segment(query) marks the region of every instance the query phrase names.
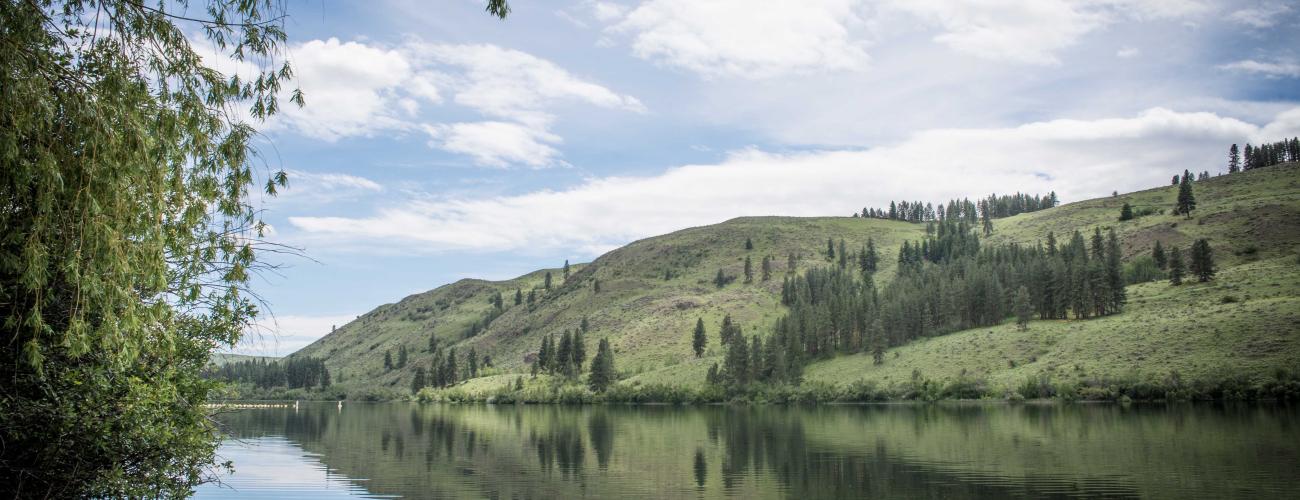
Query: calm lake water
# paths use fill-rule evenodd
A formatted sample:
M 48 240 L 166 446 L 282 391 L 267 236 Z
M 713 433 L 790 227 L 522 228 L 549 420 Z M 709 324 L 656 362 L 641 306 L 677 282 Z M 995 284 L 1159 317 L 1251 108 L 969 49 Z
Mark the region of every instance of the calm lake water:
M 1002 498 L 1013 497 L 1300 498 L 1300 410 L 1293 406 L 1251 405 L 1040 405 L 960 404 L 792 407 L 522 406 L 379 404 L 304 404 L 300 408 L 243 410 L 220 417 L 234 438 L 223 443 L 220 454 L 234 463 L 235 473 L 198 489 L 197 498 L 319 498 L 348 497 L 469 498 Z

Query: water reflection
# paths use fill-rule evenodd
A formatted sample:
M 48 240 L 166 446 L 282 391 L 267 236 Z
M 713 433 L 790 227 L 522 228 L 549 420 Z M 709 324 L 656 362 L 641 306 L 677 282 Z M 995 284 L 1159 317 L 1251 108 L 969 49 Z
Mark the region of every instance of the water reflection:
M 276 477 L 305 477 L 360 486 L 337 477 L 363 478 L 368 493 L 419 498 L 713 498 L 860 498 L 1153 497 L 1203 498 L 1290 496 L 1293 472 L 1300 469 L 1300 444 L 1294 408 L 1263 406 L 1112 406 L 892 405 L 859 407 L 753 408 L 593 407 L 354 404 L 340 411 L 332 405 L 303 405 L 300 410 L 251 410 L 223 416 L 222 421 L 241 439 L 277 439 L 316 461 L 315 471 L 332 470 L 336 476 L 275 472 Z M 266 471 L 283 469 L 274 453 L 251 452 L 232 457 L 243 483 L 279 487 Z

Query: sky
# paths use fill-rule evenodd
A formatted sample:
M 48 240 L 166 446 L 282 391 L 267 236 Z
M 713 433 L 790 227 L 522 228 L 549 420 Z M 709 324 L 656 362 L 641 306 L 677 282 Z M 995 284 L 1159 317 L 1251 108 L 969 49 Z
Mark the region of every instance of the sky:
M 1300 136 L 1300 5 L 1282 1 L 1163 0 L 884 0 L 689 0 L 513 2 L 508 20 L 488 16 L 476 0 L 337 2 L 289 0 L 286 55 L 307 102 L 257 125 L 265 167 L 289 173 L 289 188 L 273 198 L 259 197 L 270 241 L 301 249 L 302 257 L 266 256 L 279 269 L 261 274 L 252 287 L 268 305 L 258 328 L 230 351 L 285 356 L 374 307 L 465 278 L 507 279 L 544 267 L 587 261 L 633 240 L 750 215 L 841 216 L 900 199 L 937 201 L 995 193 L 1056 191 L 1063 203 L 1161 185 L 1181 170 L 1224 172 L 1228 145 Z M 213 62 L 226 73 L 248 73 L 249 65 Z

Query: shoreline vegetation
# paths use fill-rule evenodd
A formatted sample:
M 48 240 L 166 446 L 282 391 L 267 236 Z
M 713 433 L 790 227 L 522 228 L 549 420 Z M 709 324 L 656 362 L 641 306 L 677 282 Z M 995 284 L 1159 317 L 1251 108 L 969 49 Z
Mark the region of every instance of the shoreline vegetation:
M 944 381 L 928 379 L 921 375 L 911 382 L 886 385 L 865 381 L 837 385 L 821 382 L 759 386 L 737 391 L 714 386 L 696 388 L 661 384 L 618 384 L 599 394 L 578 381 L 545 376 L 534 378 L 527 376 L 512 377 L 493 388 L 471 389 L 474 379 L 448 388 L 425 388 L 413 395 L 392 391 L 370 391 L 351 393 L 343 391 L 290 389 L 256 390 L 245 393 L 227 392 L 212 404 L 257 401 L 408 401 L 420 403 L 563 404 L 643 404 L 676 405 L 731 404 L 845 404 L 868 403 L 926 403 L 950 401 L 1019 402 L 1037 401 L 1082 402 L 1291 401 L 1300 401 L 1300 372 L 1279 370 L 1268 377 L 1235 376 L 1210 379 L 1184 380 L 1175 372 L 1162 379 L 1130 378 L 1081 382 L 1055 382 L 1049 377 L 1028 378 L 1016 387 L 994 388 L 985 380 L 970 377 Z M 523 388 L 516 388 L 517 381 L 524 381 Z

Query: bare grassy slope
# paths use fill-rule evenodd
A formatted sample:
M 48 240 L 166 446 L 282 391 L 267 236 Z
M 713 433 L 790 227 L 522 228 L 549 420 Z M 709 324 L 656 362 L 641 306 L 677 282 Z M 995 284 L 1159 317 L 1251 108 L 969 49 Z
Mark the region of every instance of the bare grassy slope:
M 1171 211 L 1178 191 L 1174 185 L 1081 202 L 995 221 L 994 242 L 1037 243 L 1053 230 L 1063 242 L 1074 229 L 1116 228 L 1127 258 L 1148 253 L 1155 241 L 1187 248 L 1195 238 L 1210 238 L 1223 272 L 1216 282 L 1177 287 L 1157 282 L 1129 287 L 1130 305 L 1123 315 L 1087 321 L 1038 321 L 1022 334 L 1009 325 L 961 332 L 892 349 L 884 366 L 873 366 L 865 356 L 846 356 L 813 364 L 807 371 L 807 379 L 839 384 L 868 379 L 887 384 L 909 379 L 914 371 L 935 380 L 967 374 L 1001 386 L 1012 386 L 1031 376 L 1048 375 L 1058 380 L 1177 374 L 1184 377 L 1248 374 L 1262 376 L 1277 368 L 1300 368 L 1300 324 L 1300 165 L 1287 164 L 1195 183 L 1198 207 L 1193 216 L 1151 215 L 1124 222 L 1117 221 L 1122 203 Z M 589 353 L 600 337 L 609 337 L 627 383 L 700 384 L 709 365 L 721 359 L 716 330 L 723 314 L 730 314 L 750 333 L 765 334 L 784 311 L 778 300 L 789 253 L 797 255 L 797 269 L 835 264 L 824 258 L 827 238 L 843 239 L 854 252 L 871 236 L 877 242 L 884 268 L 876 279 L 882 284 L 892 279 L 895 256 L 902 241 L 924 236 L 924 225 L 852 218 L 749 217 L 640 240 L 577 267 L 567 283 L 554 268 L 555 287 L 532 308 L 512 305 L 514 290 L 540 287 L 545 269 L 509 281 L 464 280 L 375 309 L 294 355 L 323 356 L 344 387 L 385 387 L 404 391 L 416 366 L 428 366 L 430 355 L 425 350 L 431 332 L 463 354 L 472 347 L 493 359 L 498 369 L 487 373 L 527 372 L 525 357 L 536 350 L 542 336 L 577 328 L 584 316 L 590 320 Z M 463 333 L 490 309 L 489 298 L 500 290 L 506 297 L 507 310 L 483 334 L 465 339 Z M 694 358 L 689 337 L 697 317 L 705 318 L 711 343 L 703 359 Z M 384 372 L 381 361 L 386 348 L 396 354 L 399 345 L 406 345 L 412 357 L 406 368 Z M 772 280 L 761 281 L 760 262 L 765 254 L 773 258 Z M 720 290 L 712 282 L 719 268 L 737 280 Z M 756 280 L 744 284 L 742 273 L 745 256 L 752 258 Z M 756 248 L 745 251 L 745 238 L 751 238 Z

